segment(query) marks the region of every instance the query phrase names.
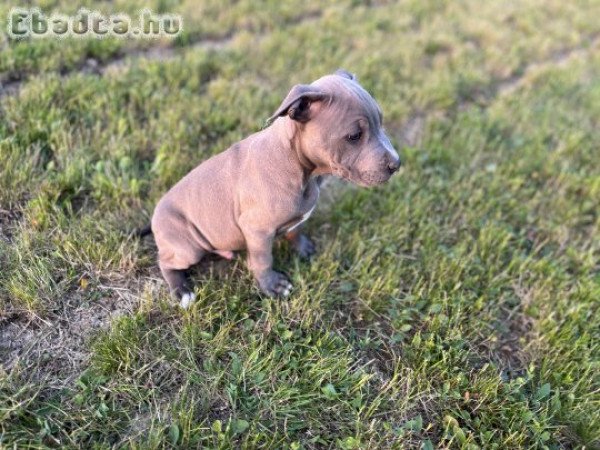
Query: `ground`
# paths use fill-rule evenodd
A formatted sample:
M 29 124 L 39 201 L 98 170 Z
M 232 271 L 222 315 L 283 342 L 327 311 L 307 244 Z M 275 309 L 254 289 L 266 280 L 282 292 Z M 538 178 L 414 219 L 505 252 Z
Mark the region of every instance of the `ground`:
M 592 1 L 525 0 L 517 2 L 444 1 L 290 2 L 151 0 L 154 11 L 184 14 L 184 34 L 175 40 L 31 40 L 15 43 L 2 34 L 0 65 L 0 447 L 129 448 L 199 447 L 216 448 L 600 448 L 600 150 L 600 2 Z M 296 288 L 288 300 L 273 300 L 259 294 L 242 259 L 205 261 L 193 274 L 200 300 L 190 311 L 183 311 L 170 299 L 156 266 L 156 250 L 151 239 L 140 241 L 130 233 L 147 222 L 158 198 L 193 166 L 261 127 L 294 83 L 307 83 L 340 67 L 352 71 L 381 104 L 388 133 L 404 161 L 403 172 L 381 187 L 367 190 L 329 179 L 321 203 L 306 227 L 321 251 L 311 263 L 301 262 L 284 243 L 276 247 L 276 267 L 289 274 Z M 133 0 L 82 3 L 107 13 L 134 12 L 146 4 Z M 39 4 L 44 11 L 74 12 L 71 1 L 45 0 Z M 3 22 L 10 5 L 2 4 Z

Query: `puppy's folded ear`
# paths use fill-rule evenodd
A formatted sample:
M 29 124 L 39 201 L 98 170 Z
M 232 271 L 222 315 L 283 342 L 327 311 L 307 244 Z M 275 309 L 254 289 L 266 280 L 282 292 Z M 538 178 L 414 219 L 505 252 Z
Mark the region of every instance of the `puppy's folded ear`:
M 269 125 L 279 117 L 287 115 L 292 119 L 302 123 L 306 123 L 312 118 L 311 105 L 315 102 L 329 99 L 329 95 L 310 85 L 295 85 L 290 91 L 279 107 L 271 117 L 267 121 L 267 126 Z

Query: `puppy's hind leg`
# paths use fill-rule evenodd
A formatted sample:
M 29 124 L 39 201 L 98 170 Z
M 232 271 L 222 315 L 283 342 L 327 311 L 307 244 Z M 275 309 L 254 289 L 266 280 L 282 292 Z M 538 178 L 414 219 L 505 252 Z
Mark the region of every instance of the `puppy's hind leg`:
M 160 265 L 161 272 L 169 287 L 172 296 L 180 301 L 180 305 L 185 309 L 189 308 L 195 299 L 195 295 L 189 283 L 186 270 L 183 270 L 166 268 L 162 265 Z
M 186 271 L 193 265 L 198 263 L 206 255 L 206 250 L 198 245 L 189 232 L 188 225 L 181 217 L 170 210 L 161 213 L 160 202 L 152 221 L 152 229 L 158 250 L 158 263 L 163 276 L 167 283 L 172 296 L 179 301 L 182 307 L 186 309 L 192 304 L 195 299 L 193 289 L 188 280 Z

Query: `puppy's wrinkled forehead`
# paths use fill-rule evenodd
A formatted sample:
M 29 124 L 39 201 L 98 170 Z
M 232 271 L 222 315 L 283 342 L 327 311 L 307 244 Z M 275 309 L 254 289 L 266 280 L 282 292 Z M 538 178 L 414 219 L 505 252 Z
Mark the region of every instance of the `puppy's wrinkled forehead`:
M 331 105 L 339 113 L 353 113 L 353 115 L 364 115 L 372 126 L 376 126 L 381 124 L 382 113 L 380 107 L 370 94 L 355 80 L 351 80 L 337 75 L 329 75 L 319 79 L 312 83 L 312 85 L 331 95 L 332 99 Z

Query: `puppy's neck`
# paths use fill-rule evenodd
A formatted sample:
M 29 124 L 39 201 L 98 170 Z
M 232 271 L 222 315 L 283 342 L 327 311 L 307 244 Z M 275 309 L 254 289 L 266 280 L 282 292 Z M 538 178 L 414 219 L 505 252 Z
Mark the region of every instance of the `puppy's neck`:
M 327 172 L 325 168 L 320 168 L 318 162 L 310 160 L 307 152 L 304 147 L 304 143 L 301 136 L 301 129 L 302 125 L 286 117 L 275 121 L 272 126 L 273 128 L 277 127 L 273 131 L 280 137 L 282 150 L 288 154 L 290 160 L 298 171 L 302 173 L 303 185 L 306 185 L 310 179 Z

